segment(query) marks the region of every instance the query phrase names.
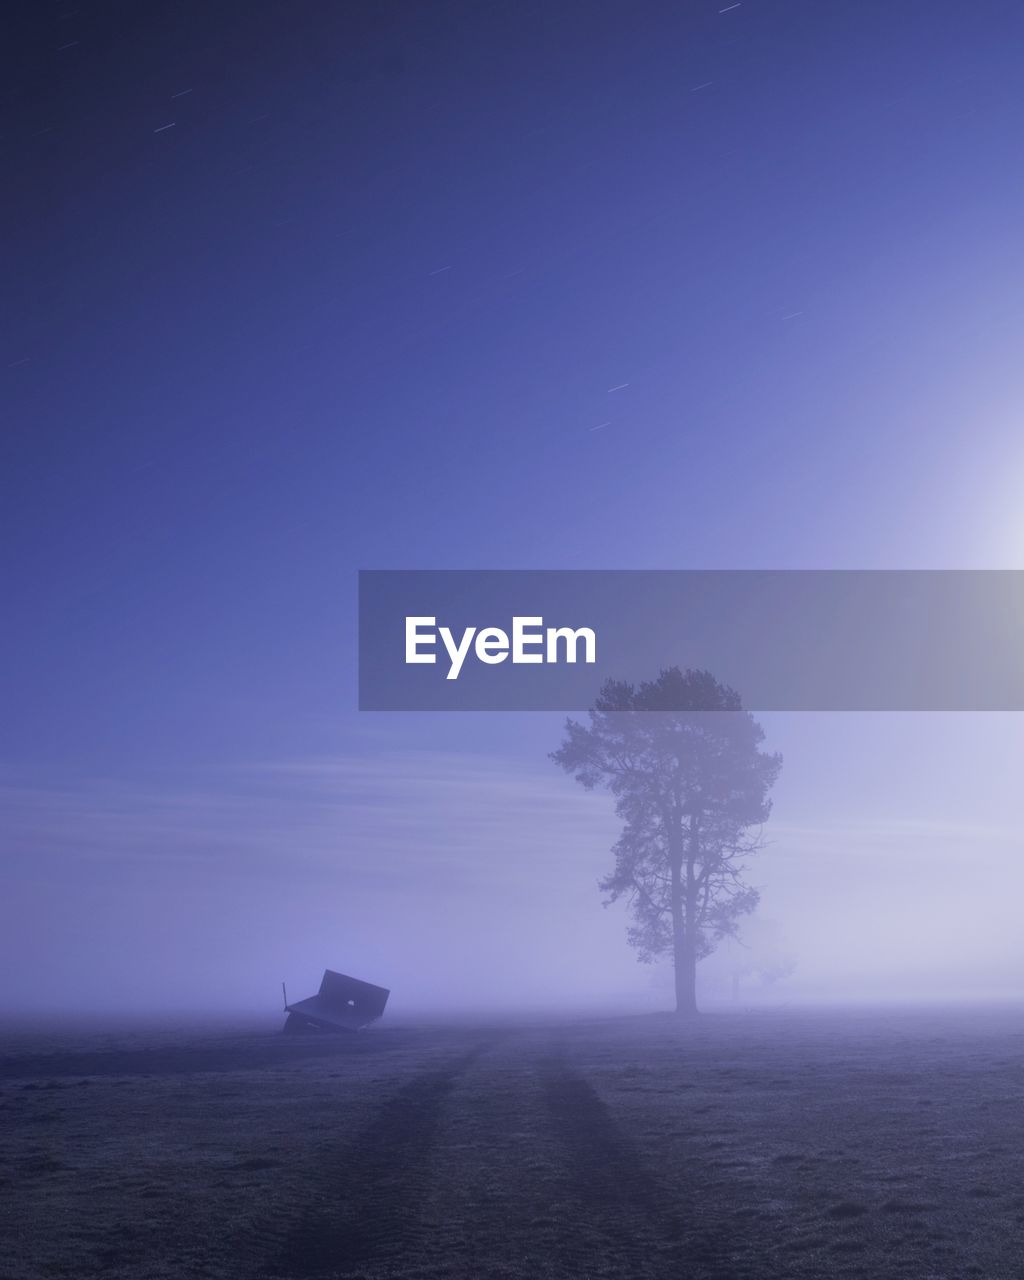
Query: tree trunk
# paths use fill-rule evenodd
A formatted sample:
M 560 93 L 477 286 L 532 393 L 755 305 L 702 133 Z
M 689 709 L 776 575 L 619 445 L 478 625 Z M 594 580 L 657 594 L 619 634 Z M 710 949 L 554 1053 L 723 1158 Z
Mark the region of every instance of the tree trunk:
M 673 914 L 676 1003 L 676 1014 L 685 1017 L 697 1016 L 698 1011 L 696 996 L 697 941 L 698 935 L 697 887 L 694 878 L 698 847 L 697 822 L 696 815 L 691 813 L 689 824 L 689 846 L 684 873 L 683 859 L 679 858 L 678 893 L 678 910 Z
M 682 857 L 674 857 L 671 866 L 671 911 L 673 935 L 673 953 L 676 1005 L 677 1014 L 684 1017 L 695 1016 L 698 1011 L 696 1001 L 696 958 L 692 930 L 687 927 L 687 916 L 693 915 L 690 905 L 690 895 L 684 895 Z
M 686 938 L 677 936 L 674 956 L 675 968 L 676 1013 L 682 1016 L 695 1016 L 698 1012 L 696 997 L 696 959 L 693 947 L 689 945 Z

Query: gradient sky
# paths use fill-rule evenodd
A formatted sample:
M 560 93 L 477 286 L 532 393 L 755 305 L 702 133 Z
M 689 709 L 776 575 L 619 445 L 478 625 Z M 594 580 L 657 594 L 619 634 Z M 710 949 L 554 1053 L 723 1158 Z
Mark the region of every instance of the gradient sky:
M 558 716 L 359 716 L 355 710 L 355 571 L 361 567 L 1018 567 L 1024 547 L 1021 340 L 1024 335 L 1024 96 L 1019 85 L 1024 9 L 1006 0 L 753 0 L 719 3 L 441 3 L 22 5 L 11 10 L 4 77 L 4 303 L 0 352 L 3 616 L 0 751 L 5 881 L 0 961 L 20 974 L 16 1003 L 120 1004 L 260 1001 L 281 975 L 310 982 L 327 963 L 397 987 L 414 1003 L 542 999 L 553 967 L 567 999 L 648 984 L 594 890 L 615 831 L 605 804 L 574 790 L 543 758 L 559 739 Z M 1019 720 L 1009 717 L 772 717 L 773 744 L 786 752 L 765 906 L 797 940 L 805 982 L 883 983 L 889 961 L 913 984 L 942 990 L 951 932 L 972 928 L 972 991 L 1020 963 L 1003 902 L 1024 886 L 1014 853 Z M 873 962 L 849 954 L 865 930 L 860 855 L 884 869 Z

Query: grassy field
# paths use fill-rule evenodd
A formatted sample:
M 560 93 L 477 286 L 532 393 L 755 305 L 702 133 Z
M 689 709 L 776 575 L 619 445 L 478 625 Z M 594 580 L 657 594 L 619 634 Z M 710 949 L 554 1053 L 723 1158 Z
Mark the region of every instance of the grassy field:
M 0 1065 L 0 1275 L 8 1280 L 47 1278 L 469 1277 L 825 1277 L 1024 1277 L 1024 1010 L 913 1012 L 710 1014 L 691 1027 L 666 1016 L 555 1021 L 389 1025 L 346 1039 L 293 1039 L 262 1031 L 165 1028 L 99 1034 L 69 1029 L 6 1035 Z

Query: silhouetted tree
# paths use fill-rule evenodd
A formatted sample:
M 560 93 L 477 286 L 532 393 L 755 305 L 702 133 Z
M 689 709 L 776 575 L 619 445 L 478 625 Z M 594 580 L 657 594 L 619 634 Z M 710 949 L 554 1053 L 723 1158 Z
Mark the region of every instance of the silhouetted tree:
M 759 894 L 743 882 L 744 858 L 761 847 L 760 828 L 771 812 L 768 794 L 781 769 L 781 755 L 759 751 L 765 731 L 742 706 L 738 694 L 705 671 L 671 668 L 640 686 L 607 680 L 589 713 L 589 726 L 568 719 L 565 740 L 551 758 L 588 790 L 601 786 L 612 793 L 624 829 L 614 848 L 615 870 L 599 885 L 611 901 L 626 897 L 634 920 L 627 937 L 644 963 L 666 954 L 673 959 L 677 1012 L 696 1014 L 696 966 L 724 937 L 735 935 L 739 918 L 756 907 Z

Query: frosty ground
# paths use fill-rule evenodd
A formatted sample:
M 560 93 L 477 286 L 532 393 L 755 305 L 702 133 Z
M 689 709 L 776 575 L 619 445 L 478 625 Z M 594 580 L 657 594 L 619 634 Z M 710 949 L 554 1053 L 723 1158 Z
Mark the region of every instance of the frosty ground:
M 269 1028 L 7 1028 L 0 1065 L 0 1275 L 4 1280 L 310 1277 L 720 1277 L 1019 1277 L 1024 1275 L 1024 1009 L 716 1013 L 682 1025 L 670 1016 L 392 1023 L 349 1038 L 290 1039 Z

